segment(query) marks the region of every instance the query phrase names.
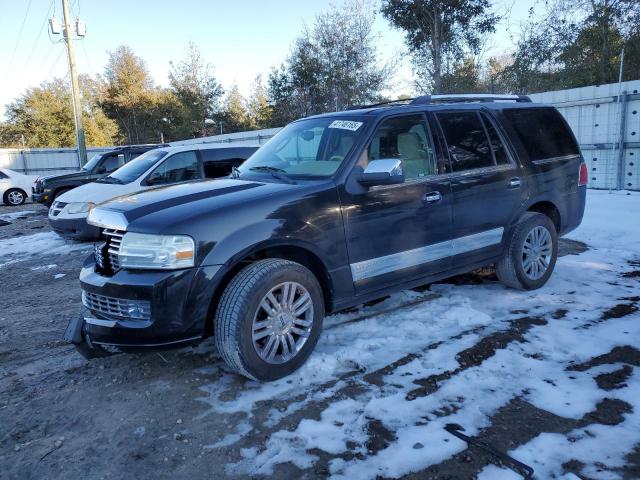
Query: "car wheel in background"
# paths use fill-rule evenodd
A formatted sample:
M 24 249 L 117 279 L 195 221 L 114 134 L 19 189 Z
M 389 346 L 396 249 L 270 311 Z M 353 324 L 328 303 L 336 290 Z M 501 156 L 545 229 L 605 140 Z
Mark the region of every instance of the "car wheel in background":
M 27 198 L 27 194 L 21 189 L 14 188 L 6 191 L 3 197 L 3 201 L 6 205 L 15 206 L 24 204 Z
M 310 355 L 318 340 L 324 315 L 324 306 L 322 290 L 315 276 L 303 265 L 283 259 L 265 259 L 247 266 L 236 275 L 224 290 L 216 313 L 214 330 L 215 342 L 222 357 L 230 368 L 252 379 L 263 381 L 275 380 L 288 375 L 300 367 Z
M 496 272 L 500 281 L 506 285 L 518 289 L 531 290 L 539 288 L 545 284 L 553 272 L 557 258 L 558 244 L 558 238 L 555 226 L 551 219 L 544 214 L 529 212 L 524 215 L 516 227 L 507 247 L 504 257 L 496 265 Z

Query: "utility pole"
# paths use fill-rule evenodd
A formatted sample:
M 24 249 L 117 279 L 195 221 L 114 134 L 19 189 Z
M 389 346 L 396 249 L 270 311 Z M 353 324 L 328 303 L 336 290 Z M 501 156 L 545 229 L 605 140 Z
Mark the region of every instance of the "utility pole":
M 67 47 L 68 59 L 72 88 L 73 108 L 75 121 L 78 155 L 80 167 L 87 163 L 87 156 L 84 131 L 82 120 L 82 112 L 80 102 L 80 94 L 76 66 L 75 53 L 72 41 L 72 33 L 71 20 L 69 12 L 68 0 L 62 0 L 64 20 L 64 25 L 63 34 Z

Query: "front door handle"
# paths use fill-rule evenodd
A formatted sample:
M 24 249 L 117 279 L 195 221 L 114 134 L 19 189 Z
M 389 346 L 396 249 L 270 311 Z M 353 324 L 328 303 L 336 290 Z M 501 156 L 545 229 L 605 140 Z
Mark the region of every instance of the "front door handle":
M 515 189 L 520 188 L 521 184 L 521 182 L 520 178 L 516 177 L 513 178 L 508 181 L 508 188 L 513 189 Z
M 437 190 L 432 192 L 427 193 L 423 196 L 423 200 L 422 200 L 424 204 L 430 204 L 439 202 L 442 198 L 441 194 Z

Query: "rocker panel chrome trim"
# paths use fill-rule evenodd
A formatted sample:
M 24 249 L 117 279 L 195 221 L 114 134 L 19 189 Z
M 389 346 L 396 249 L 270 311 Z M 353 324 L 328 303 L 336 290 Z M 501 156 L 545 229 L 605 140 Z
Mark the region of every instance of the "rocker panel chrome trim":
M 395 271 L 428 263 L 456 255 L 473 251 L 501 243 L 504 230 L 503 226 L 490 230 L 414 249 L 374 258 L 351 264 L 352 277 L 354 282 L 381 275 Z

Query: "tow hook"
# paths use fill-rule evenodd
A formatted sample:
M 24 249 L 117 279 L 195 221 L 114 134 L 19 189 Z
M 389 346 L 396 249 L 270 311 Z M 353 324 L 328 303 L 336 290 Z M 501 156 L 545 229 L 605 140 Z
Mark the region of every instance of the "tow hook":
M 463 434 L 464 428 L 457 424 L 450 423 L 443 428 L 449 433 L 464 441 L 468 444 L 479 448 L 499 459 L 501 464 L 507 467 L 522 476 L 524 480 L 532 480 L 534 472 L 533 468 L 523 463 L 496 449 L 487 443 L 473 438 Z
M 64 340 L 74 345 L 79 353 L 86 359 L 89 360 L 96 358 L 106 357 L 112 355 L 112 353 L 107 351 L 99 345 L 92 344 L 89 337 L 85 335 L 82 329 L 84 321 L 83 315 L 79 315 L 71 319 L 63 335 Z

